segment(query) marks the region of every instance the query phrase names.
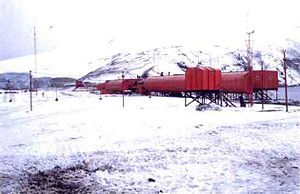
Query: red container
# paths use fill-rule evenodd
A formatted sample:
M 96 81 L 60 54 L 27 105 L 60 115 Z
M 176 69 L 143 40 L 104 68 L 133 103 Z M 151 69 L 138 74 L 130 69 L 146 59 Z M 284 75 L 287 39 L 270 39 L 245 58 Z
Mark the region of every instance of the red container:
M 141 90 L 142 93 L 149 92 L 184 92 L 185 90 L 185 76 L 183 75 L 175 75 L 171 76 L 163 76 L 149 77 L 145 79 L 144 79 L 143 83 L 141 83 L 139 84 L 142 91 Z
M 219 69 L 215 69 L 210 67 L 196 67 L 194 68 L 188 68 L 186 71 L 185 77 L 186 81 L 186 91 L 211 91 L 220 90 L 221 82 L 221 72 Z
M 96 88 L 98 90 L 103 94 L 106 94 L 106 83 L 101 83 L 97 85 Z
M 137 90 L 137 84 L 139 80 L 142 80 L 140 79 L 125 79 L 123 82 L 123 89 L 126 90 L 131 90 L 134 94 Z
M 199 81 L 201 78 L 202 78 L 203 87 L 202 90 L 209 90 L 209 70 L 206 68 L 201 67 L 199 68 L 203 73 L 202 75 L 203 77 L 200 77 L 199 73 L 197 77 Z
M 198 69 L 196 68 L 188 68 L 185 73 L 185 82 L 186 80 L 185 85 L 187 86 L 185 86 L 187 91 L 192 91 L 196 89 L 193 89 L 198 87 L 200 88 L 204 87 L 201 85 L 203 85 L 202 80 L 199 82 L 197 82 L 197 74 L 201 73 L 203 72 L 198 72 Z
M 215 72 L 213 68 L 209 67 L 205 67 L 206 70 L 207 68 L 208 74 L 208 90 L 214 90 L 215 84 Z
M 221 70 L 219 69 L 215 69 L 215 90 L 220 90 L 221 88 L 221 77 L 222 73 L 221 75 Z
M 278 88 L 278 73 L 277 71 L 265 70 L 255 70 L 253 71 L 252 72 L 252 76 L 253 86 L 254 90 L 263 90 L 261 89 L 268 90 L 277 90 Z M 263 80 L 262 78 L 263 76 Z
M 234 93 L 250 93 L 254 90 L 253 89 L 251 86 L 250 74 L 247 72 L 233 72 L 229 73 L 222 73 L 221 82 L 221 89 L 223 92 Z
M 208 90 L 209 88 L 208 82 L 209 78 L 209 70 L 205 68 L 201 67 L 196 67 L 192 68 L 189 68 L 187 69 L 185 74 L 186 86 L 186 91 L 199 91 Z
M 97 89 L 101 91 L 104 94 L 119 94 L 126 90 L 127 90 L 127 93 L 130 89 L 132 92 L 136 92 L 137 90 L 137 83 L 139 79 L 124 79 L 124 81 L 122 80 L 108 80 L 104 83 L 100 84 L 97 85 Z
M 205 68 L 209 70 L 208 85 L 209 90 L 220 90 L 221 80 L 221 71 L 218 69 L 216 69 L 211 67 L 207 67 Z
M 106 84 L 105 89 L 105 93 L 110 94 L 118 94 L 122 93 L 122 80 L 109 80 L 105 82 Z

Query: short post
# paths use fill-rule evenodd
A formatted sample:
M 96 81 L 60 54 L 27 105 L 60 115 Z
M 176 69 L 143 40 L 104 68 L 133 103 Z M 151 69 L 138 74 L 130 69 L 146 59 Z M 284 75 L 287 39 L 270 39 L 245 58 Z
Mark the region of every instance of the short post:
M 55 87 L 56 95 L 55 101 L 58 101 L 57 91 L 57 87 Z

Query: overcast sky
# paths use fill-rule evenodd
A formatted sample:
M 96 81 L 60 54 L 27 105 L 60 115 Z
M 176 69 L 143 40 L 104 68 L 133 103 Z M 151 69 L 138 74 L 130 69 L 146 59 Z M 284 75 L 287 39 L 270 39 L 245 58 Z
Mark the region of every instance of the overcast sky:
M 217 44 L 222 46 L 239 47 L 245 47 L 246 32 L 254 29 L 255 46 L 259 48 L 275 42 L 279 43 L 290 36 L 300 37 L 300 16 L 298 0 L 205 0 L 109 0 L 105 1 L 97 0 L 0 0 L 0 60 L 33 53 L 33 25 L 37 30 L 37 43 L 39 52 L 55 48 L 67 52 L 75 51 L 80 52 L 100 53 L 108 50 L 129 49 L 143 49 L 174 45 L 182 45 L 200 49 L 204 47 L 209 47 Z

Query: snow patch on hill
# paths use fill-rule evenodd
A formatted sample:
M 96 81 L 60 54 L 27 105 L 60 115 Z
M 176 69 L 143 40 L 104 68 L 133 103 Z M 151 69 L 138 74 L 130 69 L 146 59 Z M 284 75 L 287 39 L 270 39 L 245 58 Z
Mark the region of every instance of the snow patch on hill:
M 134 78 L 138 76 L 149 75 L 153 76 L 158 75 L 162 72 L 166 75 L 169 74 L 184 74 L 185 67 L 204 66 L 209 66 L 219 68 L 224 72 L 243 71 L 247 65 L 247 51 L 239 49 L 231 52 L 228 48 L 223 48 L 219 46 L 215 49 L 213 53 L 206 51 L 191 49 L 180 46 L 173 46 L 169 47 L 157 48 L 156 49 L 133 53 L 119 53 L 110 57 L 103 58 L 102 57 L 89 63 L 100 67 L 80 78 L 85 81 L 95 82 L 99 83 L 109 79 L 120 79 L 122 72 L 125 72 L 125 78 Z M 254 51 L 252 62 L 254 70 L 260 70 L 262 67 L 266 70 L 277 70 L 279 73 L 279 80 L 280 84 L 283 84 L 283 72 L 282 51 L 279 49 L 270 48 L 266 51 Z M 296 85 L 300 84 L 300 53 L 299 55 L 300 47 L 294 45 L 288 49 L 288 85 Z
M 209 66 L 219 68 L 224 72 L 237 71 L 243 71 L 247 63 L 247 54 L 245 49 L 233 49 L 216 45 L 211 48 L 206 50 L 200 49 L 190 48 L 182 46 L 173 46 L 149 49 L 146 50 L 122 52 L 111 55 L 92 57 L 82 53 L 64 54 L 58 51 L 39 54 L 37 57 L 38 61 L 37 66 L 37 73 L 35 73 L 34 56 L 28 56 L 0 62 L 0 73 L 14 72 L 27 73 L 32 69 L 34 77 L 68 77 L 79 78 L 84 81 L 99 83 L 111 79 L 116 79 L 120 78 L 123 71 L 125 74 L 125 78 L 135 78 L 138 76 L 153 76 L 160 75 L 162 71 L 164 75 L 171 74 L 183 74 L 186 67 L 193 67 L 198 65 L 203 66 Z M 271 45 L 262 50 L 253 50 L 253 70 L 260 70 L 262 66 L 268 70 L 278 70 L 280 84 L 283 84 L 283 71 L 282 50 L 277 45 Z M 287 72 L 288 78 L 288 85 L 300 85 L 300 44 L 292 40 L 287 40 L 286 48 L 288 52 L 288 68 Z M 20 83 L 25 80 L 21 77 L 16 82 Z M 10 77 L 11 81 L 17 79 L 16 77 Z

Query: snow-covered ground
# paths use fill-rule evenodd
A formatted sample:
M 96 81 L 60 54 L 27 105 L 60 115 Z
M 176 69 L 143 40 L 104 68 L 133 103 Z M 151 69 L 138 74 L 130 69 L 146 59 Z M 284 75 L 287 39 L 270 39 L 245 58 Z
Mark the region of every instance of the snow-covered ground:
M 210 192 L 287 191 L 294 193 L 300 192 L 299 188 L 300 130 L 300 107 L 290 107 L 289 113 L 284 112 L 284 106 L 274 105 L 266 105 L 263 112 L 260 105 L 255 105 L 251 108 L 231 108 L 223 107 L 218 111 L 209 110 L 203 111 L 195 111 L 195 104 L 184 108 L 184 98 L 179 98 L 132 96 L 125 96 L 125 107 L 122 108 L 122 96 L 103 96 L 101 101 L 98 95 L 78 92 L 60 91 L 58 95 L 59 102 L 55 102 L 55 92 L 45 90 L 45 98 L 39 92 L 38 96 L 34 95 L 33 112 L 29 112 L 29 93 L 20 93 L 15 95 L 15 103 L 0 102 L 0 190 L 5 193 L 14 193 L 20 191 L 31 193 L 42 190 L 47 193 L 51 191 L 62 192 L 75 191 L 83 193 L 89 192 L 96 193 L 190 193 Z

